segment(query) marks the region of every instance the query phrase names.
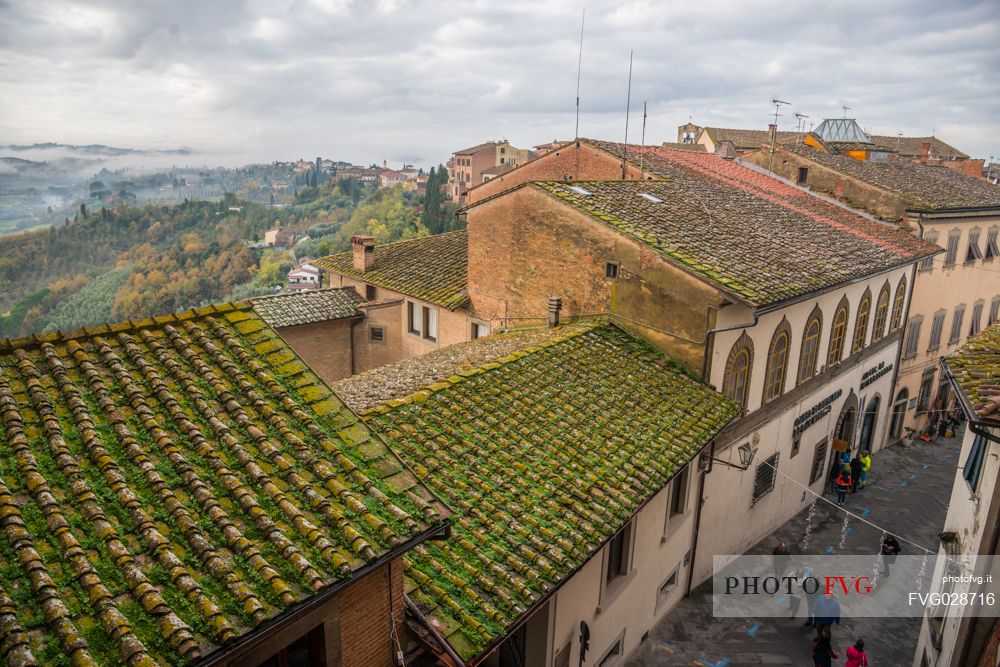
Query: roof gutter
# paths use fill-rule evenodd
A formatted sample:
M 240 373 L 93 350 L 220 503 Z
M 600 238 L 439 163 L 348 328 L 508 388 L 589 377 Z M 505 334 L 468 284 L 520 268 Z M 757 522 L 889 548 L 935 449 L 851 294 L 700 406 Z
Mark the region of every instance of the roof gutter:
M 404 595 L 404 602 L 405 610 L 409 612 L 428 632 L 441 646 L 450 659 L 454 662 L 455 667 L 459 667 L 466 664 L 454 650 L 449 643 L 437 630 L 420 611 L 418 607 L 410 600 L 409 596 Z
M 1000 206 L 996 205 L 989 205 L 987 206 L 953 207 L 951 208 L 921 208 L 905 209 L 907 213 L 918 214 L 924 214 L 943 217 L 967 217 L 962 214 L 971 214 L 986 215 L 991 214 L 1000 215 Z
M 271 633 L 286 624 L 295 621 L 327 603 L 345 588 L 404 554 L 417 545 L 424 542 L 443 530 L 449 530 L 453 520 L 449 519 L 434 525 L 412 538 L 388 551 L 384 555 L 354 571 L 349 577 L 335 582 L 320 594 L 289 610 L 273 618 L 241 637 L 233 644 L 217 649 L 195 664 L 199 667 L 205 667 L 222 664 L 256 642 L 264 640 Z
M 968 421 L 967 427 L 976 435 L 984 438 L 995 443 L 1000 444 L 1000 436 L 994 434 L 986 429 L 986 425 L 995 428 L 1000 428 L 1000 423 L 990 420 L 983 420 L 972 407 L 967 398 L 961 386 L 948 365 L 945 357 L 941 357 L 940 362 L 944 373 L 956 391 L 959 402 Z

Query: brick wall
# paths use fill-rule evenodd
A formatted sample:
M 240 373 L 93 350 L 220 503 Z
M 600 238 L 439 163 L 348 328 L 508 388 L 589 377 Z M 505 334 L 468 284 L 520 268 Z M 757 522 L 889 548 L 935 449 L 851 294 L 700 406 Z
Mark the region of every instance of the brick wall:
M 548 295 L 561 296 L 564 316 L 612 313 L 622 316 L 621 324 L 633 329 L 655 345 L 700 373 L 703 358 L 705 330 L 714 325 L 714 309 L 723 301 L 716 290 L 666 261 L 660 254 L 567 205 L 539 189 L 529 186 L 482 204 L 468 212 L 469 246 L 469 290 L 474 316 L 491 323 L 491 328 L 537 324 L 546 320 Z M 607 262 L 619 262 L 619 279 L 609 281 L 604 274 Z
M 579 147 L 571 145 L 554 152 L 548 153 L 509 172 L 495 178 L 467 193 L 465 198 L 468 204 L 477 202 L 531 180 L 565 180 L 569 178 L 588 180 L 617 179 L 621 177 L 621 160 L 582 141 Z M 627 174 L 630 179 L 637 179 L 640 171 L 631 165 L 627 165 Z
M 342 667 L 393 667 L 396 648 L 390 632 L 389 622 L 390 610 L 390 591 L 392 600 L 392 614 L 401 646 L 404 645 L 402 569 L 402 559 L 397 559 L 391 563 L 392 574 L 390 587 L 389 565 L 382 567 L 350 586 L 339 596 L 341 660 Z
M 969 159 L 967 160 L 948 160 L 941 162 L 942 166 L 958 171 L 972 177 L 983 179 L 983 171 L 985 160 L 981 159 Z
M 289 345 L 325 382 L 330 383 L 351 375 L 352 353 L 351 328 L 352 320 L 333 320 L 324 322 L 277 328 L 277 332 Z

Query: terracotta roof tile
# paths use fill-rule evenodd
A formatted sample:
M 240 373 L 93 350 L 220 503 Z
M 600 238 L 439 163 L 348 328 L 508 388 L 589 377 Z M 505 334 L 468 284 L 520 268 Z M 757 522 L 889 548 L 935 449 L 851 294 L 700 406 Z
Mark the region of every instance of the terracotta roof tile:
M 422 544 L 406 555 L 405 586 L 413 603 L 435 622 L 460 657 L 472 659 L 503 638 L 538 600 L 564 581 L 622 527 L 647 499 L 664 487 L 722 427 L 738 414 L 738 407 L 681 371 L 649 346 L 610 323 L 590 322 L 564 328 L 563 336 L 515 352 L 432 385 L 404 399 L 392 401 L 365 417 L 424 482 L 457 512 L 451 540 Z
M 313 262 L 316 266 L 380 286 L 451 309 L 461 306 L 467 300 L 467 230 L 441 234 L 376 246 L 374 266 L 363 273 L 354 269 L 352 252 L 346 252 L 321 258 Z
M 955 352 L 945 358 L 945 363 L 968 404 L 981 420 L 1000 425 L 1000 323 L 996 323 L 969 339 Z
M 706 127 L 704 129 L 715 143 L 730 141 L 738 149 L 758 149 L 769 142 L 768 130 L 754 130 L 727 128 Z M 778 131 L 776 137 L 778 142 L 794 141 L 799 136 L 797 132 Z
M 910 157 L 919 157 L 922 152 L 922 144 L 926 142 L 930 143 L 930 152 L 932 156 L 948 159 L 954 158 L 969 159 L 969 155 L 935 137 L 900 137 L 894 136 L 872 135 L 870 139 L 877 144 L 888 147 L 900 155 Z
M 819 152 L 808 146 L 801 145 L 786 148 L 819 164 L 898 194 L 909 203 L 910 208 L 930 210 L 989 206 L 1000 207 L 1000 189 L 983 179 L 973 177 L 943 166 L 932 166 L 902 161 L 883 162 L 859 161 L 849 157 Z
M 938 247 L 917 239 L 900 229 L 868 219 L 766 175 L 717 156 L 657 147 L 629 146 L 628 157 L 636 165 L 641 151 L 645 168 L 669 181 L 600 181 L 576 183 L 594 193 L 588 197 L 577 193 L 565 182 L 548 182 L 536 184 L 599 220 L 660 251 L 666 257 L 753 306 L 768 305 L 899 266 L 940 251 Z M 620 144 L 587 140 L 592 144 L 619 156 L 623 152 Z M 658 204 L 641 197 L 642 192 L 662 200 Z
M 122 665 L 190 664 L 251 631 L 419 535 L 448 514 L 415 479 L 403 487 L 394 482 L 405 469 L 400 460 L 293 353 L 245 302 L 65 335 L 54 334 L 0 344 L 0 501 L 0 640 L 8 657 L 26 665 L 32 655 L 41 664 Z
M 356 305 L 364 300 L 353 288 L 329 288 L 331 289 L 310 290 L 259 297 L 252 299 L 256 311 L 264 321 L 273 327 L 285 327 L 331 320 L 357 317 L 362 314 Z

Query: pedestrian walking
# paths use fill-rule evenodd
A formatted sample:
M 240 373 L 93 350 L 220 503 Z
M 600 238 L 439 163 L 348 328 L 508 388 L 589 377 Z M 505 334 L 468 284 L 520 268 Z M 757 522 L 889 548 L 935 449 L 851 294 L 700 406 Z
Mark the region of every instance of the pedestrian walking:
M 772 550 L 774 574 L 776 578 L 780 578 L 784 573 L 788 563 L 790 553 L 784 542 L 779 542 Z
M 839 462 L 840 460 L 838 455 L 831 464 L 828 482 L 829 482 L 829 491 L 832 495 L 836 493 L 836 481 L 842 468 Z
M 867 480 L 868 472 L 871 467 L 871 455 L 869 451 L 866 450 L 862 452 L 861 459 L 862 464 L 860 488 L 865 488 L 867 484 Z
M 852 460 L 850 464 L 851 476 L 852 480 L 851 491 L 853 493 L 857 492 L 861 481 L 861 475 L 863 468 L 863 464 L 860 457 L 860 452 Z
M 863 639 L 858 639 L 853 646 L 847 648 L 846 653 L 846 658 L 845 667 L 868 667 L 869 665 L 867 654 L 864 650 L 864 643 Z
M 839 625 L 841 618 L 841 610 L 839 602 L 834 594 L 828 593 L 818 599 L 813 603 L 812 613 L 814 620 L 814 624 L 818 639 L 826 638 L 828 641 L 832 641 L 832 625 L 835 623 Z
M 901 548 L 897 539 L 892 534 L 887 534 L 882 543 L 881 550 L 883 557 L 884 576 L 888 577 L 890 573 L 890 566 L 894 561 L 896 556 L 901 552 Z
M 835 482 L 835 486 L 837 495 L 837 503 L 842 506 L 846 503 L 846 496 L 852 487 L 852 479 L 849 465 L 842 469 Z
M 815 639 L 812 644 L 813 659 L 815 667 L 832 667 L 834 659 L 839 659 L 839 653 L 833 649 L 830 639 L 824 637 Z

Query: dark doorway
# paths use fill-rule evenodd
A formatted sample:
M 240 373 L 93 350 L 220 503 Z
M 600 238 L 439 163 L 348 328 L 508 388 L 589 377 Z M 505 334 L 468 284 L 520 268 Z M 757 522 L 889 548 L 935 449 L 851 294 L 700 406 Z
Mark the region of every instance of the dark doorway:
M 525 667 L 526 643 L 527 629 L 525 623 L 518 628 L 500 645 L 499 660 L 500 667 Z
M 871 446 L 880 405 L 880 397 L 876 395 L 868 401 L 863 418 L 859 445 L 861 451 L 871 451 Z

